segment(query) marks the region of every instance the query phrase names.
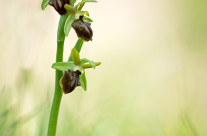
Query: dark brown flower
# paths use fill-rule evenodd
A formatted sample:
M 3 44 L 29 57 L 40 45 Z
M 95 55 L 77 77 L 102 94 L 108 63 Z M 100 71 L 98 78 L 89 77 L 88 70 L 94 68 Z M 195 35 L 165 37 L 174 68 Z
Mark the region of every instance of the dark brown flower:
M 72 92 L 77 86 L 80 86 L 80 81 L 79 83 L 80 75 L 81 73 L 79 71 L 75 71 L 69 70 L 67 71 L 66 71 L 60 81 L 60 84 L 62 89 L 65 94 Z
M 83 16 L 80 16 L 80 18 L 76 20 L 72 23 L 72 26 L 76 32 L 77 36 L 81 39 L 85 41 L 87 41 L 92 40 L 93 32 L 90 26 L 92 24 L 84 22 L 83 20 Z
M 49 5 L 53 6 L 56 11 L 61 15 L 67 14 L 65 13 L 67 12 L 66 9 L 64 7 L 65 4 L 69 4 L 70 6 L 70 0 L 50 0 L 49 3 Z

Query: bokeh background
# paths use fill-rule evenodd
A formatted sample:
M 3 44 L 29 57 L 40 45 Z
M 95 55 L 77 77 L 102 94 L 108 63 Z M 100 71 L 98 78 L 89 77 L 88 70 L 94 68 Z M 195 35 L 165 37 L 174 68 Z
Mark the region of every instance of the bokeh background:
M 83 47 L 80 55 L 87 58 L 97 61 L 101 61 L 102 65 L 95 70 L 87 70 L 88 88 L 86 93 L 79 87 L 72 93 L 63 97 L 60 109 L 57 136 L 207 136 L 207 30 L 207 0 L 201 0 L 100 0 L 97 4 L 92 3 L 86 4 L 83 10 L 88 10 L 93 21 L 92 26 L 94 33 L 93 41 L 85 43 Z M 54 90 L 54 71 L 50 65 L 55 61 L 56 47 L 56 33 L 59 16 L 52 7 L 48 7 L 43 12 L 40 7 L 42 0 L 20 0 L 16 1 L 12 0 L 0 1 L 0 125 L 0 136 L 45 136 L 47 132 L 47 127 L 52 99 Z M 65 46 L 64 59 L 67 60 L 69 53 L 77 40 L 78 39 L 73 29 L 66 41 Z

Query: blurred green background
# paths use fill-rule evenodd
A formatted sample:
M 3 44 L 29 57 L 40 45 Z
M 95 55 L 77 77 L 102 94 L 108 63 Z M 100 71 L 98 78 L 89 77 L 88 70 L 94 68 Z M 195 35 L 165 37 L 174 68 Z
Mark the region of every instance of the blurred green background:
M 80 55 L 83 57 L 102 62 L 102 65 L 95 70 L 88 70 L 86 74 L 88 81 L 88 89 L 86 93 L 79 87 L 72 93 L 63 97 L 60 109 L 57 136 L 207 136 L 207 49 L 207 0 L 99 0 L 98 4 L 91 3 L 86 5 L 83 10 L 88 10 L 93 21 L 92 26 L 94 33 L 93 41 L 85 43 Z M 49 118 L 49 113 L 54 90 L 54 71 L 50 65 L 55 61 L 56 49 L 56 33 L 59 16 L 52 7 L 47 7 L 44 13 L 40 8 L 41 0 L 20 0 L 16 1 L 12 0 L 0 1 L 0 77 L 0 136 L 45 136 L 47 132 L 47 126 Z M 69 54 L 77 39 L 76 33 L 72 30 L 65 44 L 65 48 L 64 59 L 67 60 Z

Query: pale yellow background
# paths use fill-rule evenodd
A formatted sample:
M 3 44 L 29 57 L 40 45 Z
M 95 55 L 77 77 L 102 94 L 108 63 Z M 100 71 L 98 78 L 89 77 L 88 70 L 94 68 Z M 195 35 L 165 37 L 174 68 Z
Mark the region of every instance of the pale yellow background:
M 87 71 L 88 90 L 85 93 L 82 88 L 78 87 L 73 93 L 63 96 L 59 117 L 57 136 L 207 136 L 207 112 L 206 108 L 207 102 L 207 10 L 207 0 L 99 0 L 98 4 L 92 3 L 86 4 L 83 10 L 88 10 L 93 21 L 92 26 L 94 34 L 92 42 L 85 43 L 80 54 L 82 56 L 97 61 L 101 61 L 102 65 L 95 70 L 91 69 Z M 50 108 L 54 90 L 54 71 L 50 65 L 55 61 L 56 47 L 56 33 L 59 17 L 53 8 L 48 6 L 45 11 L 40 10 L 41 0 L 0 0 L 0 105 L 0 125 L 2 125 L 0 131 L 0 135 L 34 136 L 45 136 L 46 134 Z M 77 39 L 76 33 L 72 29 L 68 38 L 66 38 L 64 58 L 66 60 Z M 14 121 L 18 121 L 16 127 L 11 127 Z M 1 116 L 1 114 L 9 108 L 9 112 Z M 14 133 L 10 134 L 7 129 L 11 129 Z M 8 119 L 4 121 L 6 115 Z M 29 121 L 24 119 L 29 117 Z

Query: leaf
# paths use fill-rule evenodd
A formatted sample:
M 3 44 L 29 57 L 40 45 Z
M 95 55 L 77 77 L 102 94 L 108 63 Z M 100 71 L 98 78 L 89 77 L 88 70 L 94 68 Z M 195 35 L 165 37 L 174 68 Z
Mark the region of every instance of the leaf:
M 70 30 L 72 26 L 73 20 L 74 22 L 75 16 L 72 14 L 70 14 L 66 20 L 64 27 L 64 32 L 67 37 L 68 35 Z
M 92 65 L 90 64 L 84 64 L 82 67 L 85 69 L 92 68 Z M 96 67 L 97 66 L 101 65 L 101 62 L 95 62 Z
M 79 5 L 80 7 L 80 5 L 85 3 L 88 2 L 98 2 L 95 0 L 84 0 L 80 2 L 76 5 L 75 6 L 76 10 L 78 7 Z
M 85 73 L 82 73 L 80 76 L 80 82 L 82 87 L 86 92 L 87 88 L 87 81 L 85 75 Z
M 80 57 L 78 51 L 74 48 L 73 47 L 71 54 L 72 59 L 75 65 L 80 65 L 81 64 Z
M 83 19 L 84 22 L 88 22 L 89 23 L 94 21 L 90 18 L 85 16 L 84 16 Z
M 44 10 L 47 6 L 49 2 L 49 0 L 43 0 L 41 4 L 41 9 Z
M 57 62 L 52 65 L 52 69 L 53 68 L 57 70 L 64 71 L 70 70 L 68 69 L 72 70 L 76 67 L 72 61 L 68 61 L 70 62 Z

